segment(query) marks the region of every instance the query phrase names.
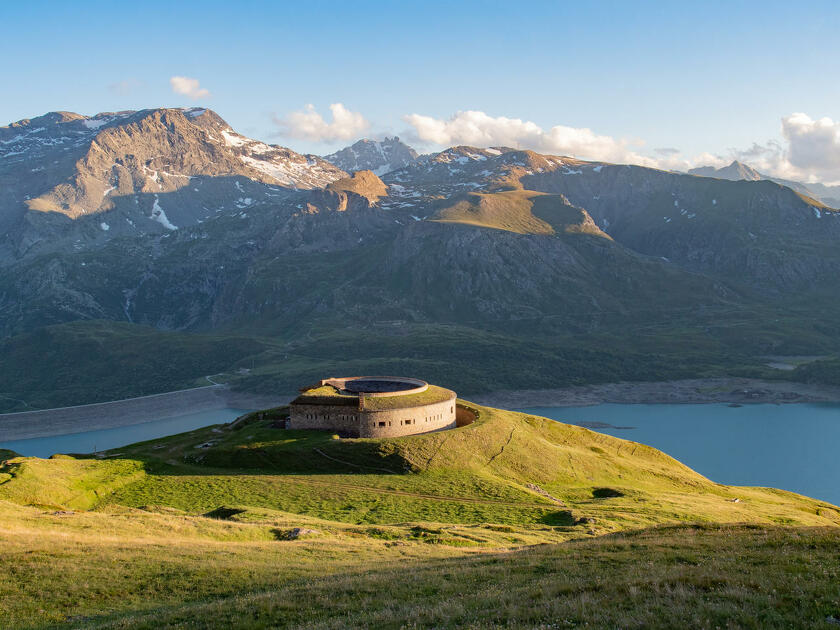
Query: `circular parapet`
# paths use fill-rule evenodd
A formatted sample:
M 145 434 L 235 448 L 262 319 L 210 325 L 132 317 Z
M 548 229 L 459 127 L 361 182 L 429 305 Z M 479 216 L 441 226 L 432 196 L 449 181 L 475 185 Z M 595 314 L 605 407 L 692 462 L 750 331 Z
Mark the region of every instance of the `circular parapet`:
M 362 376 L 345 378 L 325 379 L 322 384 L 331 385 L 341 390 L 367 397 L 381 397 L 400 396 L 421 393 L 427 390 L 429 386 L 424 380 L 406 377 L 380 376 Z

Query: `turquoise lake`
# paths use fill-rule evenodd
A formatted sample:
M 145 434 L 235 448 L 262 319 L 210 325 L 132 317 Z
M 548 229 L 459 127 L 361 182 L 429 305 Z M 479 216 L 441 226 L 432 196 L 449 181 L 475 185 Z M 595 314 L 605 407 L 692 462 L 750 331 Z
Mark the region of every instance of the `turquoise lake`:
M 840 403 L 813 404 L 752 404 L 736 407 L 720 404 L 606 404 L 584 407 L 554 407 L 518 409 L 520 411 L 590 428 L 595 431 L 650 445 L 667 453 L 713 481 L 730 485 L 768 486 L 792 491 L 840 505 Z
M 44 458 L 56 453 L 89 453 L 117 448 L 134 443 L 190 431 L 210 425 L 230 422 L 250 410 L 227 408 L 206 411 L 138 424 L 108 429 L 13 441 L 0 442 L 0 448 L 10 449 L 22 455 Z

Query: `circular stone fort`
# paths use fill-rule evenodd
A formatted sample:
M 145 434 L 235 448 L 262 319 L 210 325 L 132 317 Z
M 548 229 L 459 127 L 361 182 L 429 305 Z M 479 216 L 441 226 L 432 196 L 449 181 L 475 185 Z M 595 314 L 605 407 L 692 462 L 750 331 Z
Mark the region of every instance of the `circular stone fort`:
M 287 429 L 309 429 L 330 430 L 346 437 L 389 437 L 409 435 L 452 428 L 456 427 L 456 392 L 435 386 L 418 379 L 392 376 L 382 377 L 363 376 L 357 377 L 323 379 L 317 384 L 301 389 L 300 394 L 290 405 L 290 414 Z

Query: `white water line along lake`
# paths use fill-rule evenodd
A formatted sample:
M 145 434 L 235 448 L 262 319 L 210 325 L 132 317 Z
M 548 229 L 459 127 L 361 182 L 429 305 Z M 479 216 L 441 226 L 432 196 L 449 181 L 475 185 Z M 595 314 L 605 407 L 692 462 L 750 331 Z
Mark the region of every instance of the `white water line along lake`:
M 840 403 L 798 403 L 794 404 L 747 404 L 737 407 L 721 404 L 605 404 L 582 407 L 545 407 L 517 409 L 522 412 L 582 426 L 617 437 L 649 445 L 665 452 L 711 480 L 728 485 L 773 487 L 796 492 L 840 506 Z
M 838 505 L 840 501 L 840 403 L 802 403 L 798 404 L 751 404 L 735 407 L 724 404 L 607 404 L 579 407 L 541 407 L 516 410 L 586 427 L 599 432 L 650 445 L 665 452 L 714 481 L 730 485 L 769 486 L 797 492 Z M 117 448 L 133 443 L 189 431 L 209 425 L 229 422 L 249 410 L 225 407 L 140 424 L 86 432 L 1 442 L 0 446 L 27 456 L 47 457 L 55 453 L 87 453 Z

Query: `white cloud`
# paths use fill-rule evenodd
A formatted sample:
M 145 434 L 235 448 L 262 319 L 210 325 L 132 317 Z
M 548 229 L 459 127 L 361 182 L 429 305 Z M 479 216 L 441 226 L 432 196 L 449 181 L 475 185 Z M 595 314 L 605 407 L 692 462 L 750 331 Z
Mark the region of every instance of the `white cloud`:
M 717 156 L 709 156 L 705 159 L 700 158 L 698 163 L 719 166 L 721 161 L 728 162 L 734 159 L 744 162 L 764 174 L 779 178 L 807 182 L 840 183 L 840 122 L 826 117 L 816 120 L 804 113 L 794 113 L 781 118 L 781 128 L 782 142 L 771 140 L 763 144 L 757 143 L 746 149 L 729 149 L 728 158 Z
M 744 149 L 731 148 L 718 154 L 704 153 L 688 157 L 673 147 L 655 148 L 643 152 L 643 142 L 599 134 L 590 129 L 560 125 L 544 128 L 531 121 L 502 116 L 494 117 L 482 111 L 468 110 L 458 112 L 446 119 L 413 113 L 402 118 L 411 127 L 409 140 L 443 148 L 460 144 L 482 147 L 504 146 L 607 162 L 635 164 L 668 170 L 684 171 L 697 166 L 724 167 L 734 160 L 739 160 L 770 176 L 807 182 L 840 183 L 840 122 L 829 118 L 813 119 L 805 113 L 794 113 L 781 119 L 782 142 L 773 140 Z M 319 142 L 352 141 L 367 132 L 371 126 L 361 113 L 349 111 L 341 102 L 330 105 L 332 121 L 328 122 L 311 104 L 282 118 L 274 118 L 284 136 Z
M 514 118 L 490 116 L 483 111 L 459 111 L 447 120 L 416 114 L 404 116 L 404 120 L 413 128 L 419 140 L 441 146 L 462 144 L 481 147 L 504 146 L 578 157 L 588 159 L 656 166 L 660 162 L 631 150 L 631 145 L 639 143 L 597 134 L 587 128 L 578 128 L 558 125 L 545 130 L 533 122 Z
M 840 124 L 827 117 L 815 120 L 803 113 L 794 113 L 782 119 L 782 133 L 788 145 L 785 157 L 790 166 L 811 178 L 834 180 L 840 179 Z
M 342 103 L 334 103 L 329 106 L 332 116 L 332 122 L 328 122 L 317 112 L 312 104 L 307 104 L 303 110 L 292 112 L 283 118 L 275 118 L 275 122 L 281 127 L 281 135 L 319 142 L 330 142 L 355 139 L 369 128 L 370 124 L 361 113 L 349 111 Z
M 193 100 L 197 100 L 209 97 L 211 93 L 207 89 L 200 87 L 200 83 L 198 79 L 180 76 L 171 76 L 170 83 L 173 91 L 177 94 L 184 95 Z
M 811 182 L 840 183 L 840 122 L 827 118 L 815 120 L 803 113 L 795 113 L 781 119 L 782 142 L 772 140 L 763 144 L 755 143 L 747 149 L 730 149 L 720 154 L 704 153 L 689 157 L 672 147 L 654 148 L 651 155 L 643 155 L 640 148 L 644 143 L 597 134 L 588 128 L 578 128 L 560 125 L 545 129 L 533 122 L 515 118 L 489 116 L 483 111 L 459 111 L 447 120 L 413 113 L 402 118 L 411 126 L 414 140 L 444 147 L 460 144 L 482 147 L 504 146 L 609 162 L 634 164 L 669 170 L 685 171 L 698 166 L 722 167 L 738 159 L 765 174 L 780 178 Z

